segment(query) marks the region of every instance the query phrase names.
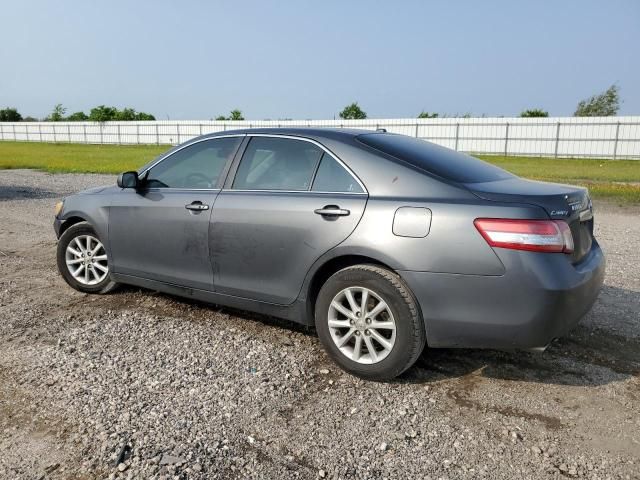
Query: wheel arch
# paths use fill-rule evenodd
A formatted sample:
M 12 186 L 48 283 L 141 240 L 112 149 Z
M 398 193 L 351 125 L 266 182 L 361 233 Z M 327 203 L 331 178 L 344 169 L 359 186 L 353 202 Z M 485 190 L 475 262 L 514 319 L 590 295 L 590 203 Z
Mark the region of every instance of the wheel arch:
M 340 270 L 352 266 L 362 264 L 372 264 L 386 269 L 392 272 L 397 273 L 394 269 L 382 261 L 373 257 L 367 255 L 352 253 L 348 253 L 332 257 L 322 263 L 309 275 L 306 288 L 305 309 L 307 324 L 314 325 L 314 315 L 316 300 L 319 292 L 322 286 L 331 276 Z
M 63 221 L 60 226 L 59 236 L 62 236 L 67 229 L 76 224 L 83 222 L 87 222 L 87 219 L 77 215 L 73 215 L 63 220 Z

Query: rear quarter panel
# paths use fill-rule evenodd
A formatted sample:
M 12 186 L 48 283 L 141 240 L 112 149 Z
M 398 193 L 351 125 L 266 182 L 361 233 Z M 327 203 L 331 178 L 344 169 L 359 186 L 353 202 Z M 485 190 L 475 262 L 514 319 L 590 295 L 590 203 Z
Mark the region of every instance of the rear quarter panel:
M 525 205 L 521 206 L 494 204 L 469 200 L 446 200 L 423 198 L 370 198 L 365 213 L 356 230 L 340 247 L 377 259 L 397 270 L 407 270 L 474 275 L 503 275 L 504 266 L 494 251 L 486 242 L 476 229 L 472 221 L 479 217 L 524 218 L 546 218 L 545 212 L 539 208 Z M 392 229 L 394 216 L 397 209 L 405 206 L 429 208 L 432 214 L 430 231 L 426 237 L 418 238 L 403 237 L 395 235 Z

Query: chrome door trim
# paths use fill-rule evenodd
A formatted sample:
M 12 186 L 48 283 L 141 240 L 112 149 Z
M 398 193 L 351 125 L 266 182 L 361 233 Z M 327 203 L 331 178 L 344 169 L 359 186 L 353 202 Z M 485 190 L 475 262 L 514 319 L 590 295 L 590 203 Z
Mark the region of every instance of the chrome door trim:
M 160 191 L 173 190 L 208 191 L 217 190 L 225 191 L 252 192 L 298 193 L 316 193 L 356 195 L 368 195 L 368 191 L 365 186 L 359 178 L 345 163 L 318 141 L 305 137 L 287 134 L 243 133 L 241 134 L 234 134 L 218 135 L 199 139 L 184 144 L 170 153 L 164 156 L 140 172 L 139 176 L 143 176 L 146 172 L 174 154 L 189 146 L 205 141 L 213 140 L 221 138 L 246 137 L 257 137 L 284 138 L 309 142 L 315 145 L 330 156 L 337 161 L 357 182 L 364 192 L 331 192 L 307 190 L 286 191 L 284 190 L 260 190 L 240 189 L 226 188 L 196 189 L 173 188 L 169 187 L 163 188 L 154 186 L 154 190 Z M 313 184 L 309 187 L 312 188 Z M 242 159 L 241 157 L 238 162 Z
M 225 192 L 253 193 L 271 193 L 304 194 L 339 195 L 362 196 L 366 196 L 369 194 L 366 192 L 356 192 L 324 191 L 302 190 L 279 190 L 273 189 L 269 190 L 263 189 L 241 189 L 223 188 L 222 191 Z

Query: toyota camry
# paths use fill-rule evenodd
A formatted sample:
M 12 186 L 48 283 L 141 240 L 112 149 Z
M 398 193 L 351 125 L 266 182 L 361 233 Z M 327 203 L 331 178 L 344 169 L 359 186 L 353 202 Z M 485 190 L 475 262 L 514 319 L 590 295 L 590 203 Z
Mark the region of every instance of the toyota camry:
M 573 327 L 592 305 L 603 283 L 605 258 L 593 234 L 593 209 L 587 190 L 579 187 L 525 180 L 479 159 L 415 138 L 378 131 L 335 129 L 250 129 L 200 136 L 172 149 L 139 170 L 121 173 L 115 185 L 95 188 L 67 197 L 56 206 L 57 262 L 62 277 L 71 287 L 86 293 L 108 293 L 118 284 L 127 284 L 314 325 L 327 354 L 344 369 L 360 377 L 378 380 L 392 379 L 413 365 L 425 346 L 540 350 Z

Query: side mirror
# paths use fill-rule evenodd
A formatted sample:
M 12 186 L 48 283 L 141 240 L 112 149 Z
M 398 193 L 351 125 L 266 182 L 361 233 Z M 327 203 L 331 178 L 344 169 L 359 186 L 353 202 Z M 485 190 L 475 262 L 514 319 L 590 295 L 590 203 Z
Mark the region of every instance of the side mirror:
M 140 181 L 138 175 L 136 171 L 125 172 L 120 174 L 117 179 L 117 183 L 118 187 L 123 188 L 132 188 L 137 189 L 140 185 Z

